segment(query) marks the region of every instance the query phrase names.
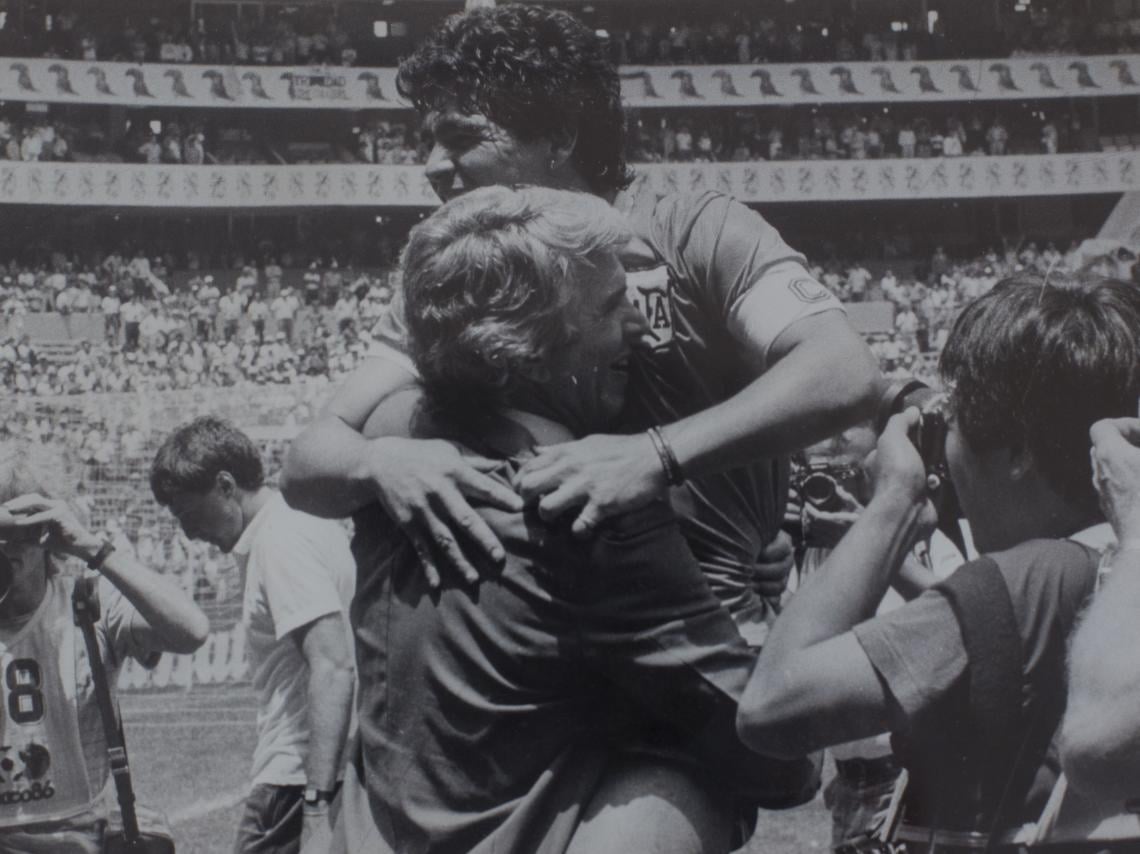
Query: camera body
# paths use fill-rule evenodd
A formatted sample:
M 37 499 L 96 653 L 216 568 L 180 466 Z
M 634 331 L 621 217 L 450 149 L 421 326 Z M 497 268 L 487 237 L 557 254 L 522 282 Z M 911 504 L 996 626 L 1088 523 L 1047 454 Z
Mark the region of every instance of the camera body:
M 851 493 L 856 489 L 856 484 L 862 475 L 858 466 L 824 461 L 825 462 L 801 462 L 796 465 L 792 475 L 792 487 L 804 502 L 821 511 L 834 512 L 842 509 L 843 502 L 837 491 L 841 487 Z

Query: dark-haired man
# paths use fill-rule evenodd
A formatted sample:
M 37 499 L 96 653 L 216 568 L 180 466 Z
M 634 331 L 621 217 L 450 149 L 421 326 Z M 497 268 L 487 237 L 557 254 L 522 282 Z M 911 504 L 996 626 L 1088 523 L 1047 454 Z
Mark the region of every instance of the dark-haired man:
M 601 520 L 644 505 L 670 488 L 687 538 L 719 598 L 729 607 L 746 638 L 758 643 L 766 630 L 767 606 L 756 588 L 756 569 L 777 536 L 787 490 L 784 454 L 869 416 L 877 399 L 879 376 L 872 355 L 848 325 L 838 302 L 808 274 L 803 260 L 760 215 L 717 193 L 636 202 L 629 214 L 636 237 L 623 253 L 629 296 L 649 322 L 628 325 L 631 338 L 647 338 L 635 368 L 630 409 L 615 428 L 621 435 L 597 435 L 543 449 L 519 474 L 515 484 L 548 520 L 578 507 L 575 532 L 588 534 Z M 432 147 L 425 174 L 443 200 L 488 184 L 529 184 L 591 192 L 623 208 L 620 192 L 629 185 L 619 79 L 601 39 L 566 12 L 513 4 L 450 17 L 400 68 L 399 88 L 421 113 Z M 343 516 L 377 500 L 410 533 L 432 576 L 438 564 L 456 567 L 476 579 L 472 550 L 502 560 L 502 548 L 467 500 L 516 509 L 519 497 L 444 445 L 389 437 L 368 441 L 360 435 L 376 405 L 417 378 L 403 350 L 404 332 L 396 324 L 384 331 L 384 358 L 371 359 L 346 382 L 324 413 L 295 443 L 287 461 L 282 489 L 294 505 L 320 515 Z M 779 595 L 784 575 L 777 572 L 774 585 L 759 592 Z M 661 425 L 659 445 L 640 429 Z
M 1133 412 L 1140 389 L 1140 294 L 1130 283 L 1096 278 L 1066 280 L 1055 275 L 1010 278 L 965 308 L 957 320 L 941 357 L 940 372 L 951 390 L 945 451 L 947 470 L 981 556 L 894 612 L 872 616 L 915 538 L 933 523 L 926 469 L 908 433 L 918 426 L 919 414 L 913 409 L 892 419 L 878 443 L 874 497 L 810 584 L 798 592 L 774 626 L 740 705 L 738 724 L 742 737 L 758 752 L 787 757 L 890 729 L 900 761 L 910 772 L 901 837 L 917 851 L 991 848 L 986 837 L 1038 820 L 1058 773 L 1053 741 L 1065 706 L 1066 641 L 1096 581 L 1100 553 L 1113 539 L 1092 484 L 1088 435 L 1092 422 Z
M 258 740 L 253 759 L 252 783 L 235 844 L 235 854 L 294 854 L 311 839 L 318 848 L 331 832 L 329 812 L 343 765 L 341 758 L 351 721 L 355 679 L 351 637 L 347 614 L 355 583 L 354 565 L 344 529 L 336 522 L 318 519 L 290 508 L 279 494 L 266 485 L 259 451 L 246 435 L 221 419 L 206 415 L 178 429 L 163 443 L 151 467 L 151 488 L 158 502 L 170 508 L 188 537 L 207 542 L 236 557 L 245 577 L 242 618 L 248 646 L 253 685 L 259 693 Z

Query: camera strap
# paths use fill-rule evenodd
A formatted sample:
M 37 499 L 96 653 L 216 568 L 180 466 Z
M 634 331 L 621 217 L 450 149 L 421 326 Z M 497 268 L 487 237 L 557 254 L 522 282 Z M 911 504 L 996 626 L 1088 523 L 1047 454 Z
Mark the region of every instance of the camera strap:
M 101 611 L 97 587 L 97 576 L 82 576 L 75 581 L 72 597 L 74 620 L 83 635 L 92 676 L 93 686 L 101 717 L 109 762 L 123 823 L 124 839 L 130 847 L 140 844 L 141 838 L 135 806 L 135 800 L 124 736 L 118 711 L 111 694 L 107 673 L 101 656 L 95 631 L 95 623 L 99 620 Z

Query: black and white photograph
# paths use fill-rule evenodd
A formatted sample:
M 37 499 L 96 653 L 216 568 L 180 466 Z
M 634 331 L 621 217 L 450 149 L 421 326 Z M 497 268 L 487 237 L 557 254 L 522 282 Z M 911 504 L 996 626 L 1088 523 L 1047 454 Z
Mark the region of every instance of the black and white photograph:
M 1125 854 L 1140 851 L 1140 0 L 0 0 L 0 854 Z

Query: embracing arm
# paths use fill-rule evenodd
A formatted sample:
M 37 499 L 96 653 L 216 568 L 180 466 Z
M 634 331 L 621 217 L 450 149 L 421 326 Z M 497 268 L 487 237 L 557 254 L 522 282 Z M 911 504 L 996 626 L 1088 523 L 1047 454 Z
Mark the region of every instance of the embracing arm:
M 364 361 L 337 390 L 318 418 L 295 439 L 289 450 L 281 477 L 281 490 L 289 504 L 298 510 L 326 518 L 341 518 L 376 500 L 377 473 L 373 471 L 374 461 L 370 453 L 372 441 L 365 439 L 361 432 L 370 415 L 381 402 L 397 391 L 415 384 L 415 376 L 394 362 L 380 357 Z
M 905 432 L 917 413 L 913 411 L 893 418 L 879 443 L 878 486 L 874 497 L 825 563 L 793 597 L 768 636 L 741 703 L 737 722 L 742 739 L 758 752 L 779 756 L 798 756 L 825 746 L 880 733 L 888 728 L 888 695 L 851 629 L 872 615 L 917 536 L 925 506 L 925 478 L 920 460 Z
M 692 476 L 723 470 L 746 460 L 785 454 L 837 433 L 872 416 L 881 393 L 881 377 L 873 356 L 839 311 L 829 311 L 798 320 L 779 335 L 769 352 L 771 367 L 734 396 L 717 405 L 662 428 L 687 476 Z

